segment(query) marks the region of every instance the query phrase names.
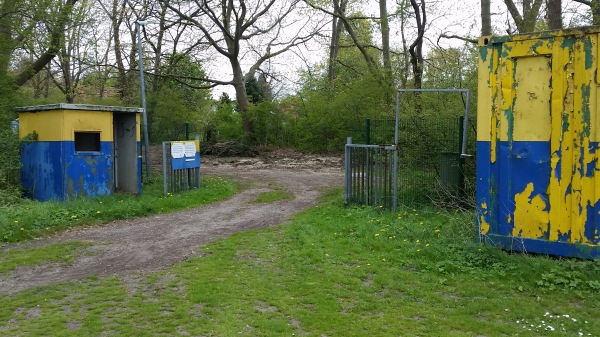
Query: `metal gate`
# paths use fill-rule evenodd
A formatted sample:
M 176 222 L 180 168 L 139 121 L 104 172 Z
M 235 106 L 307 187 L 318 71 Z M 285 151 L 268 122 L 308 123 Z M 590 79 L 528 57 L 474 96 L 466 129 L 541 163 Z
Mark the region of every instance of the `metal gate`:
M 396 176 L 397 155 L 396 146 L 370 145 L 352 144 L 352 139 L 349 137 L 345 149 L 345 203 L 355 203 L 391 209 L 396 209 Z
M 465 103 L 464 118 L 462 118 L 460 147 L 458 153 L 441 152 L 433 154 L 445 161 L 442 166 L 447 169 L 440 169 L 437 175 L 443 178 L 451 173 L 449 169 L 455 163 L 460 164 L 462 159 L 471 156 L 466 154 L 468 117 L 470 94 L 469 89 L 397 89 L 395 127 L 393 145 L 375 145 L 353 144 L 349 137 L 345 149 L 345 202 L 362 204 L 390 209 L 396 212 L 399 196 L 399 150 L 401 151 L 399 140 L 399 125 L 401 108 L 400 99 L 402 93 L 413 92 L 422 93 L 426 92 L 437 93 L 458 93 L 465 96 Z M 422 142 L 418 135 L 414 135 L 410 142 Z M 447 179 L 441 183 L 448 183 L 451 179 Z M 404 132 L 410 132 L 408 127 Z M 459 164 L 457 171 L 461 168 Z

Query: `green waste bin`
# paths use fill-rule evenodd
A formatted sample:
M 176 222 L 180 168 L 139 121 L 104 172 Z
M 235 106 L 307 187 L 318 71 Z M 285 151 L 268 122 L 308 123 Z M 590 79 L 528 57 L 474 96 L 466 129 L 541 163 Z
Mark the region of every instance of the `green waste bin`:
M 461 166 L 461 158 L 460 153 L 452 152 L 441 152 L 440 155 L 440 179 L 442 187 L 451 195 L 458 195 L 462 191 L 463 179 L 462 171 Z

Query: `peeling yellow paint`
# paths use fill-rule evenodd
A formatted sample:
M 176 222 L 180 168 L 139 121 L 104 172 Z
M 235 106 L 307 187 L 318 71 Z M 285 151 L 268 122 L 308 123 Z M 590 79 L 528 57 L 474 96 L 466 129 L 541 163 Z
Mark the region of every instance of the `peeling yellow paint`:
M 516 207 L 514 213 L 514 219 L 513 236 L 517 236 L 529 238 L 541 238 L 548 231 L 549 215 L 547 210 L 545 212 L 546 204 L 542 197 L 539 194 L 532 197 L 531 195 L 534 189 L 533 183 L 529 183 L 523 191 L 523 192 L 516 194 L 514 198 Z
M 591 27 L 590 29 L 549 32 L 490 39 L 487 57 L 480 65 L 480 83 L 485 82 L 484 98 L 479 98 L 487 107 L 478 123 L 488 124 L 477 128 L 486 132 L 478 137 L 478 141 L 489 141 L 491 166 L 490 183 L 499 183 L 498 176 L 511 180 L 513 172 L 498 171 L 498 161 L 511 160 L 526 162 L 530 153 L 520 144 L 519 153 L 508 151 L 509 156 L 497 158 L 500 150 L 499 142 L 513 150 L 513 142 L 549 142 L 550 152 L 537 163 L 549 169 L 551 175 L 539 180 L 526 175 L 538 173 L 523 172 L 518 174 L 520 190 L 527 183 L 523 191 L 514 191 L 506 196 L 515 200 L 498 200 L 509 209 L 501 219 L 490 219 L 491 224 L 485 222 L 484 215 L 480 217 L 480 234 L 487 234 L 496 221 L 512 224 L 512 235 L 527 238 L 546 238 L 550 241 L 567 241 L 571 243 L 580 243 L 598 247 L 599 229 L 590 230 L 598 223 L 600 212 L 589 214 L 600 201 L 600 143 L 600 104 L 597 91 L 600 84 L 600 69 L 598 65 L 600 54 L 600 29 Z M 499 198 L 498 189 L 490 186 L 491 198 Z M 481 209 L 487 214 L 487 205 L 482 204 Z M 537 181 L 549 182 L 547 188 Z
M 481 235 L 485 235 L 489 232 L 490 226 L 490 224 L 486 222 L 484 214 L 485 216 L 488 212 L 487 207 L 487 205 L 484 201 L 481 205 L 481 210 L 482 208 L 483 215 L 480 216 L 480 222 L 479 220 L 480 226 L 480 233 Z
M 483 215 L 481 216 L 480 217 L 480 234 L 483 235 L 487 235 L 487 232 L 488 234 L 490 228 L 490 224 L 486 222 Z

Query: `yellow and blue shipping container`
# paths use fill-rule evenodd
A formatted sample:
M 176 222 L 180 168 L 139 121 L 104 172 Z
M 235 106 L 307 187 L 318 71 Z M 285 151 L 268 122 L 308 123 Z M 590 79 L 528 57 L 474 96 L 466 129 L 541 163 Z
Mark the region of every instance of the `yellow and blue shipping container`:
M 479 41 L 479 69 L 477 135 L 477 215 L 480 239 L 488 244 L 497 245 L 509 250 L 588 258 L 600 257 L 600 178 L 599 147 L 600 105 L 598 101 L 600 41 L 600 27 L 585 28 L 499 37 L 482 37 Z
M 142 110 L 138 108 L 67 104 L 47 105 L 15 108 L 19 115 L 19 137 L 29 139 L 24 144 L 21 151 L 21 168 L 22 184 L 28 196 L 40 201 L 53 200 L 64 200 L 81 196 L 90 196 L 107 195 L 117 192 L 136 194 L 141 193 L 140 122 L 139 114 Z

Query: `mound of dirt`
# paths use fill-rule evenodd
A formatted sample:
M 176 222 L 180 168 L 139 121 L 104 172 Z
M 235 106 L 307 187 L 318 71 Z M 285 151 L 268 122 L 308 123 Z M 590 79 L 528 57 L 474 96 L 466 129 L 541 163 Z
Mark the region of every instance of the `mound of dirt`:
M 230 141 L 228 142 L 224 142 L 208 145 L 204 145 L 201 150 L 203 155 L 209 155 L 219 157 L 255 157 L 258 155 L 258 151 L 250 147 L 235 141 Z

